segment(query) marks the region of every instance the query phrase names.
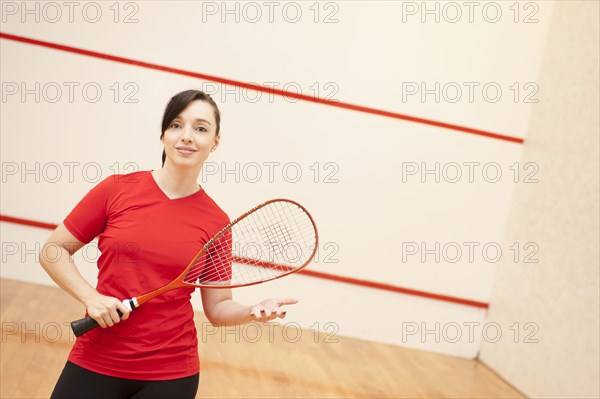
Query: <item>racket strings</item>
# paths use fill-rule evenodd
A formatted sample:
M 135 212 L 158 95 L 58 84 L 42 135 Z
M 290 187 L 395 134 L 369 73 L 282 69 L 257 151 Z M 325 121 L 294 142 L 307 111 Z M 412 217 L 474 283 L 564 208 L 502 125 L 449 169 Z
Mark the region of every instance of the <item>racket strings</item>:
M 306 218 L 310 221 L 312 229 L 315 229 L 312 236 L 302 234 L 300 237 L 303 241 L 304 246 L 308 248 L 312 245 L 314 247 L 316 244 L 317 239 L 316 236 L 316 229 L 311 219 L 305 214 Z M 299 226 L 299 222 L 298 218 L 294 217 L 291 213 L 289 208 L 281 206 L 281 204 L 276 204 L 276 206 L 279 205 L 279 211 L 285 213 L 286 213 L 288 220 L 292 221 L 295 225 L 298 230 L 302 231 L 301 227 Z M 309 239 L 309 236 L 311 241 L 307 243 L 307 239 Z
M 291 202 L 285 201 L 273 201 L 259 208 L 235 222 L 217 238 L 207 243 L 204 248 L 194 260 L 184 278 L 185 282 L 198 285 L 243 285 L 272 279 L 304 266 L 312 256 L 316 248 L 316 232 L 313 222 L 303 208 Z
M 262 232 L 267 239 L 263 239 L 264 245 L 260 246 L 259 241 L 245 241 L 245 244 L 241 244 L 241 240 L 235 240 L 233 245 L 221 241 L 212 245 L 212 250 L 203 258 L 196 262 L 196 271 L 187 274 L 186 281 L 202 275 L 200 283 L 217 280 L 230 280 L 231 273 L 229 269 L 232 261 L 242 264 L 233 266 L 238 281 L 231 284 L 246 284 L 250 282 L 272 278 L 302 266 L 302 251 L 295 245 L 295 249 L 289 250 L 290 240 L 278 240 L 272 231 Z M 288 251 L 281 250 L 288 245 Z M 233 256 L 228 256 L 229 252 Z
M 278 237 L 270 227 L 262 230 L 264 245 L 260 245 L 260 240 L 249 240 L 247 232 L 242 234 L 245 244 L 239 239 L 234 239 L 233 247 L 229 242 L 222 239 L 212 244 L 211 249 L 205 256 L 198 259 L 194 267 L 186 277 L 186 281 L 191 282 L 200 276 L 200 284 L 210 281 L 232 280 L 232 274 L 236 277 L 231 284 L 246 284 L 250 282 L 265 280 L 290 271 L 296 267 L 300 267 L 303 259 L 302 252 L 307 252 L 313 248 L 300 249 L 296 246 L 293 250 L 283 251 L 284 247 L 292 243 L 288 237 L 278 241 Z M 233 265 L 234 271 L 230 270 L 232 261 L 240 262 L 242 265 Z

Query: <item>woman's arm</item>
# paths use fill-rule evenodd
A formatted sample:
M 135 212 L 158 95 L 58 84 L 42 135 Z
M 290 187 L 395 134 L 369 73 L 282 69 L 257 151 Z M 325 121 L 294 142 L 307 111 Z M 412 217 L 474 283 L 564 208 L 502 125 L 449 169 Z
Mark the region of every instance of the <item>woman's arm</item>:
M 232 300 L 232 296 L 231 289 L 218 289 L 202 288 L 201 293 L 204 312 L 210 322 L 214 326 L 226 326 L 247 323 L 251 321 L 258 321 L 265 322 L 277 318 L 285 318 L 286 312 L 281 306 L 283 305 L 294 304 L 299 301 L 294 298 L 270 299 L 265 300 L 253 306 L 244 306 Z
M 69 294 L 84 304 L 89 315 L 97 321 L 102 328 L 113 325 L 128 318 L 129 311 L 117 298 L 101 295 L 82 277 L 73 260 L 72 255 L 85 245 L 71 234 L 62 223 L 52 233 L 40 251 L 39 258 L 40 264 L 54 281 Z M 117 310 L 122 311 L 123 317 L 119 317 Z

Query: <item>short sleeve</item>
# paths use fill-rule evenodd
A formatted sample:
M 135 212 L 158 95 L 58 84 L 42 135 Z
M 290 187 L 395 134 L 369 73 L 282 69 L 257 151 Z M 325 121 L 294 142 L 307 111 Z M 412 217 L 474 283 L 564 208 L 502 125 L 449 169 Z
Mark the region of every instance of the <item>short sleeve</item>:
M 87 193 L 73 209 L 63 221 L 66 228 L 80 241 L 84 243 L 88 243 L 104 230 L 106 224 L 107 216 L 108 198 L 113 176 L 109 176 L 99 183 Z

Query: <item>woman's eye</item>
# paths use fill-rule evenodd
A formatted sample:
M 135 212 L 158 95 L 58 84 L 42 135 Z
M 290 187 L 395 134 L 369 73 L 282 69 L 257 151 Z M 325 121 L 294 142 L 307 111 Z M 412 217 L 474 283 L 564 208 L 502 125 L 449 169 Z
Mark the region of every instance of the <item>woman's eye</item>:
M 177 127 L 179 127 L 179 124 L 177 123 L 172 123 L 170 126 L 170 128 Z
M 201 132 L 205 132 L 208 130 L 205 127 L 201 126 L 200 126 L 196 128 L 196 129 Z

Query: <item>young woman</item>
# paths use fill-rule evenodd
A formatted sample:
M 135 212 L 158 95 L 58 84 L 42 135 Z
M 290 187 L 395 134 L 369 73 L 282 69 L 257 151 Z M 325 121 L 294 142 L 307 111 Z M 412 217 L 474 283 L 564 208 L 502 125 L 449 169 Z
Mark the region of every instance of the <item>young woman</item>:
M 187 90 L 174 96 L 167 105 L 163 118 L 161 140 L 164 146 L 162 169 L 111 176 L 100 182 L 81 200 L 47 240 L 40 254 L 40 263 L 56 283 L 86 307 L 87 313 L 103 327 L 77 338 L 51 398 L 192 398 L 196 395 L 199 379 L 198 342 L 190 299 L 193 288 L 169 291 L 131 313 L 120 300 L 157 288 L 177 277 L 189 261 L 211 237 L 229 222 L 229 218 L 197 183 L 204 162 L 220 143 L 220 112 L 212 98 L 201 91 Z M 231 289 L 201 289 L 204 312 L 214 326 L 224 326 L 286 317 L 282 306 L 298 302 L 294 298 L 269 299 L 252 306 L 244 306 L 232 300 Z M 99 271 L 97 288 L 92 287 L 81 275 L 70 256 L 97 236 L 101 255 L 98 261 Z M 124 314 L 120 319 L 117 310 Z

